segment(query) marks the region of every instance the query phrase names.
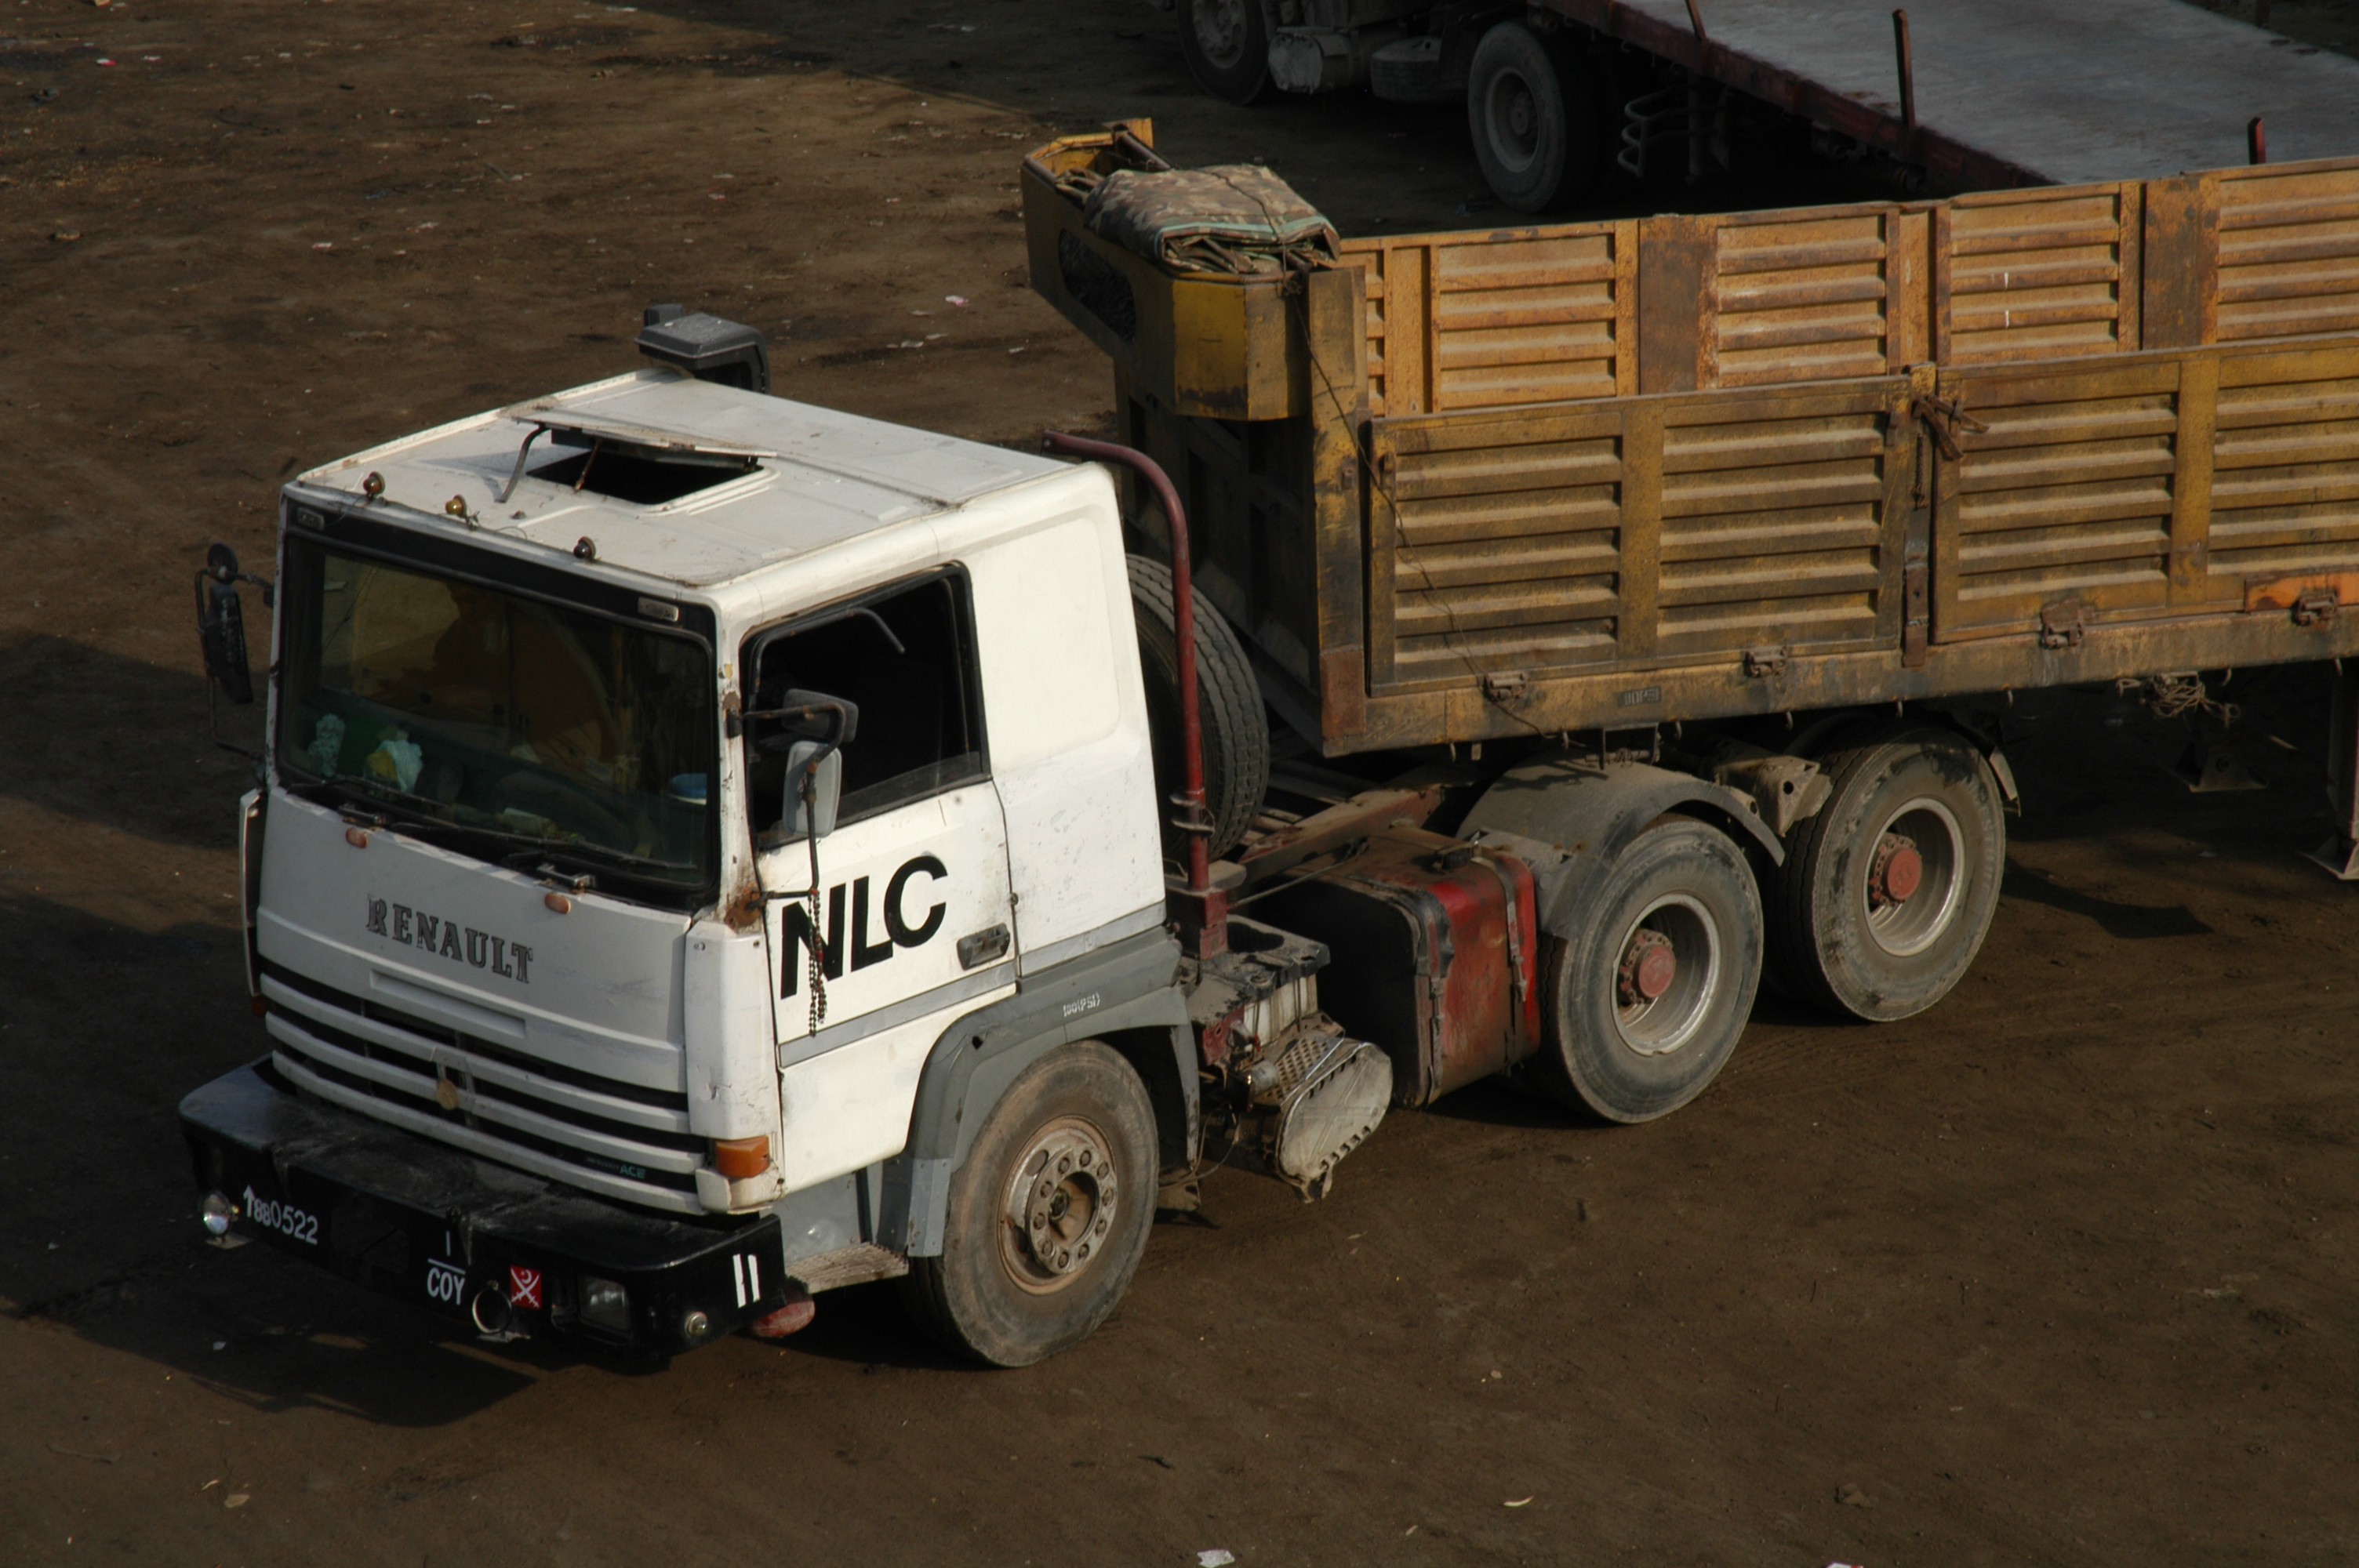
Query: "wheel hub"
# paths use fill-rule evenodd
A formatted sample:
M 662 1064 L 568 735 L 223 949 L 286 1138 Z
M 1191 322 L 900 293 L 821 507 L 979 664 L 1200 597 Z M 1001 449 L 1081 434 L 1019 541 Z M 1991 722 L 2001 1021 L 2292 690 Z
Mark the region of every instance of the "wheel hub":
M 1872 840 L 1863 832 L 1859 844 L 1867 850 L 1858 895 L 1868 937 L 1884 952 L 1896 957 L 1909 957 L 1932 948 L 1951 933 L 1964 904 L 1973 871 L 1964 831 L 1950 806 L 1932 795 L 1920 795 L 1887 810 Z
M 1062 1289 L 1103 1249 L 1116 1213 L 1119 1190 L 1110 1147 L 1096 1128 L 1076 1118 L 1062 1118 L 1041 1130 L 1018 1164 L 1010 1187 L 1002 1236 L 1004 1260 L 1016 1282 L 1038 1294 Z
M 1702 1026 L 1723 981 L 1722 942 L 1717 920 L 1701 900 L 1687 892 L 1671 892 L 1656 899 L 1628 928 L 1613 976 L 1615 1027 L 1625 1046 L 1642 1055 L 1663 1055 L 1684 1048 Z
M 1237 65 L 1244 58 L 1248 30 L 1244 6 L 1256 0 L 1211 0 L 1193 5 L 1192 26 L 1201 52 L 1216 69 L 1226 70 Z
M 1657 1000 L 1669 990 L 1679 973 L 1676 949 L 1669 938 L 1655 929 L 1641 927 L 1632 935 L 1618 968 L 1617 982 L 1622 1005 L 1631 1007 Z
M 1880 838 L 1868 877 L 1870 908 L 1882 908 L 1905 903 L 1919 891 L 1924 877 L 1924 860 L 1915 841 L 1903 834 L 1888 831 Z
M 1532 137 L 1536 117 L 1534 102 L 1528 91 L 1518 88 L 1510 93 L 1506 106 L 1506 126 L 1520 143 Z

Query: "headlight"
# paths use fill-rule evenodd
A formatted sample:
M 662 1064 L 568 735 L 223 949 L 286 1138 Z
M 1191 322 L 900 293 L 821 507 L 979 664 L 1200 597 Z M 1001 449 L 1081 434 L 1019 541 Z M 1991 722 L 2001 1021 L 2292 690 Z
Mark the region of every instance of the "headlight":
M 236 1206 L 227 1196 L 218 1192 L 212 1192 L 205 1196 L 201 1206 L 201 1217 L 205 1228 L 215 1237 L 226 1235 L 238 1213 Z
M 585 1276 L 582 1281 L 580 1315 L 583 1323 L 627 1337 L 631 1327 L 629 1300 L 624 1285 L 608 1280 Z

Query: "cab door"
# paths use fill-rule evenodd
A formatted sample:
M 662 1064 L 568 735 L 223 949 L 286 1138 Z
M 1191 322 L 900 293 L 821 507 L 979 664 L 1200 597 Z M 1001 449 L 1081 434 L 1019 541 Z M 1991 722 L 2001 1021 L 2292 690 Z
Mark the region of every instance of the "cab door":
M 934 1042 L 955 1017 L 1014 989 L 1013 925 L 1006 824 L 991 773 L 966 577 L 952 567 L 757 633 L 746 647 L 749 712 L 777 706 L 788 690 L 825 694 L 856 711 L 852 738 L 842 745 L 841 787 L 834 828 L 816 840 L 783 833 L 786 734 L 749 719 L 744 742 L 761 883 L 765 887 L 784 1107 L 780 1170 L 789 1189 L 871 1164 L 903 1147 L 919 1074 Z

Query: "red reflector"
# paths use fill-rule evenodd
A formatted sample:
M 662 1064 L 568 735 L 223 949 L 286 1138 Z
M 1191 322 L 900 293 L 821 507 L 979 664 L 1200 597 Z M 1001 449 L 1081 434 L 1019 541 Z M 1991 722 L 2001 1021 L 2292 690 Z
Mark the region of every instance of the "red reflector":
M 257 1018 L 266 1017 L 268 1009 L 266 999 L 257 993 L 250 996 L 250 1010 L 253 1015 Z
M 766 1136 L 742 1139 L 715 1141 L 712 1146 L 714 1169 L 723 1176 L 734 1181 L 759 1176 L 770 1168 L 771 1161 L 768 1140 Z
M 782 1338 L 809 1325 L 815 1314 L 815 1303 L 799 1290 L 791 1290 L 786 1304 L 754 1321 L 749 1326 L 756 1336 L 767 1339 Z

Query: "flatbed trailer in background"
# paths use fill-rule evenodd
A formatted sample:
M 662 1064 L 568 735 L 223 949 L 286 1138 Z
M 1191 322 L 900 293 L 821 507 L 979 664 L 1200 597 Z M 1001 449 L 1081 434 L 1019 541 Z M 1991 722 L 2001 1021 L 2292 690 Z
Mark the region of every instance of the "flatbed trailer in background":
M 1242 103 L 1279 90 L 1313 93 L 1366 87 L 1381 97 L 1466 104 L 1474 146 L 1494 191 L 1512 207 L 1538 213 L 1581 202 L 1617 178 L 1672 174 L 1693 183 L 1726 167 L 1777 121 L 1817 132 L 1830 147 L 1885 155 L 1942 191 L 2157 178 L 2255 159 L 2256 140 L 2277 160 L 2306 160 L 2359 152 L 2359 62 L 2178 0 L 1916 0 L 1899 12 L 1885 0 L 1178 0 L 1182 49 L 1206 90 Z
M 1968 189 L 2159 178 L 2247 161 L 2249 122 L 2264 119 L 2269 155 L 2281 162 L 2335 157 L 2359 150 L 2359 62 L 2178 0 L 1911 0 L 1906 7 L 1906 54 L 1886 0 L 1799 5 L 1778 0 L 1538 0 L 1538 7 L 1610 40 L 1837 132 Z

